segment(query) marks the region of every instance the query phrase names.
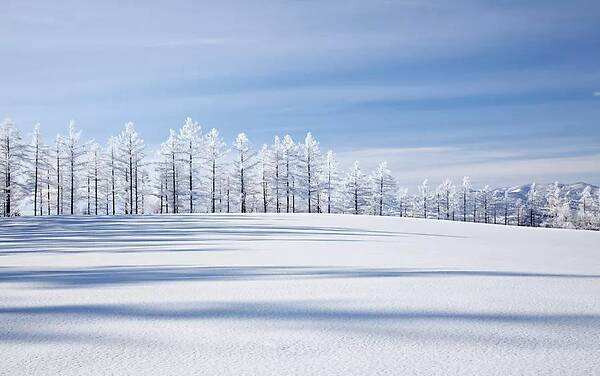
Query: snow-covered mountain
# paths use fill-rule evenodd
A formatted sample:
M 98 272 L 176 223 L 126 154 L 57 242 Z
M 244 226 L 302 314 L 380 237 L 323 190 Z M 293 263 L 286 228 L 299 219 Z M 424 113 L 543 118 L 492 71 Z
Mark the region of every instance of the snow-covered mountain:
M 589 187 L 591 195 L 597 197 L 600 187 L 584 182 L 577 182 L 568 184 L 562 183 L 558 183 L 561 197 L 567 197 L 573 206 L 576 206 L 580 200 L 585 189 Z M 509 187 L 503 187 L 497 188 L 492 191 L 493 196 L 499 199 L 503 197 L 506 190 L 508 190 L 508 197 L 510 202 L 514 204 L 520 200 L 525 203 L 526 201 L 533 183 Z M 540 184 L 536 183 L 535 186 L 542 204 L 545 200 L 545 196 L 549 189 L 554 186 L 554 183 Z

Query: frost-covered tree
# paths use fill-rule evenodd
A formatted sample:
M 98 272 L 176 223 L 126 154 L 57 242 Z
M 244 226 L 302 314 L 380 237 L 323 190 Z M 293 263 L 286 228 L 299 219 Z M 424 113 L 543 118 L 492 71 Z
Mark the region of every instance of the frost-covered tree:
M 75 121 L 71 120 L 69 123 L 69 132 L 64 140 L 65 156 L 65 161 L 67 177 L 66 181 L 68 185 L 69 203 L 69 214 L 74 215 L 78 201 L 80 179 L 84 174 L 81 173 L 85 168 L 86 163 L 85 158 L 87 151 L 88 143 L 81 143 L 81 132 L 75 126 Z
M 107 150 L 107 159 L 106 164 L 109 171 L 108 174 L 108 181 L 107 185 L 110 191 L 111 212 L 112 216 L 116 214 L 116 201 L 118 193 L 117 192 L 118 186 L 117 184 L 119 164 L 118 155 L 118 140 L 112 136 L 108 141 Z
M 581 196 L 579 200 L 579 207 L 583 214 L 586 215 L 591 205 L 592 201 L 591 186 L 586 186 L 583 190 Z
M 28 158 L 29 164 L 29 169 L 28 184 L 33 192 L 33 215 L 43 215 L 43 189 L 48 186 L 47 172 L 49 167 L 48 164 L 48 147 L 44 144 L 40 130 L 40 125 L 39 124 L 35 124 L 31 142 L 29 146 L 29 154 Z
M 373 199 L 376 206 L 374 212 L 375 214 L 382 215 L 389 212 L 393 206 L 394 196 L 396 185 L 395 180 L 387 166 L 387 162 L 383 161 L 378 166 L 371 176 L 371 181 L 373 185 L 372 191 L 373 193 Z
M 284 168 L 284 148 L 282 143 L 279 137 L 275 135 L 273 144 L 271 150 L 271 158 L 272 180 L 271 184 L 275 201 L 275 208 L 277 213 L 280 213 L 281 209 L 281 203 L 280 196 L 281 198 L 282 187 Z
M 320 189 L 320 183 L 318 178 L 320 173 L 320 150 L 318 141 L 308 132 L 301 147 L 300 162 L 302 166 L 301 174 L 303 187 L 307 200 L 307 209 L 309 213 L 313 212 L 314 201 Z
M 85 167 L 85 159 L 87 143 L 80 143 L 81 132 L 76 129 L 75 123 L 72 119 L 69 124 L 69 131 L 67 136 L 64 141 L 65 153 L 65 159 L 67 170 L 67 180 L 70 206 L 69 204 L 69 214 L 74 215 L 78 199 L 80 178 Z
M 538 195 L 537 188 L 535 182 L 531 184 L 527 197 L 527 206 L 529 210 L 529 219 L 531 228 L 536 226 L 536 220 L 538 201 Z
M 454 185 L 452 183 L 450 179 L 446 179 L 437 187 L 437 193 L 439 198 L 442 202 L 445 215 L 444 215 L 446 219 L 450 219 L 451 215 L 451 207 L 452 201 L 455 191 Z
M 402 187 L 398 189 L 397 194 L 397 198 L 398 212 L 401 217 L 407 215 L 410 199 L 409 201 L 408 189 L 403 187 Z
M 428 210 L 427 205 L 429 194 L 428 179 L 425 179 L 418 187 L 418 189 L 423 210 L 423 218 L 427 218 L 427 214 Z
M 477 213 L 478 206 L 480 199 L 480 191 L 476 189 L 472 189 L 472 207 L 473 223 L 477 222 L 477 218 L 478 212 Z
M 593 221 L 594 229 L 596 230 L 600 230 L 600 189 L 598 189 L 596 193 L 596 196 L 594 204 L 594 216 Z
M 509 209 L 509 192 L 508 188 L 503 190 L 503 202 L 502 200 L 503 205 L 504 219 L 504 224 L 507 225 L 508 225 L 508 221 L 509 219 L 508 215 Z
M 145 147 L 144 142 L 140 135 L 136 131 L 133 122 L 128 122 L 119 136 L 118 141 L 119 158 L 126 176 L 126 181 L 129 186 L 125 188 L 129 194 L 128 203 L 128 210 L 126 210 L 129 214 L 138 213 L 139 201 L 139 194 L 138 190 L 139 182 L 139 173 L 145 156 L 144 151 Z
M 102 210 L 105 215 L 111 215 L 111 171 L 109 149 L 107 144 L 107 147 L 103 149 L 100 149 L 99 166 L 99 173 L 98 171 L 99 181 L 98 193 L 99 199 L 99 207 L 102 207 Z
M 234 162 L 237 180 L 239 184 L 240 202 L 240 209 L 241 213 L 247 212 L 247 201 L 248 191 L 250 188 L 249 184 L 251 171 L 256 165 L 255 154 L 252 149 L 249 141 L 245 133 L 239 133 L 235 140 L 233 146 L 237 153 L 237 157 Z
M 220 136 L 218 130 L 212 127 L 211 131 L 206 134 L 204 143 L 206 156 L 206 163 L 209 170 L 210 191 L 211 201 L 211 212 L 216 213 L 216 190 L 220 172 L 219 170 L 223 165 L 223 159 L 227 152 L 225 147 L 225 143 Z
M 456 213 L 459 212 L 462 202 L 462 198 L 458 191 L 458 189 L 455 185 L 450 182 L 449 195 L 449 209 L 448 209 L 450 214 L 449 216 L 451 220 L 456 220 Z
M 324 187 L 326 194 L 327 209 L 327 213 L 332 213 L 332 203 L 336 188 L 338 163 L 334 153 L 330 149 L 326 154 L 323 162 L 323 166 L 322 170 L 324 175 Z
M 54 155 L 54 175 L 55 173 L 54 181 L 56 188 L 56 214 L 60 215 L 64 213 L 64 176 L 63 176 L 65 168 L 64 166 L 65 160 L 64 153 L 65 155 L 64 147 L 65 143 L 64 138 L 60 135 L 56 135 L 53 151 Z
M 222 202 L 223 198 L 222 195 L 224 195 L 225 205 L 225 209 L 226 213 L 231 213 L 231 198 L 233 187 L 232 181 L 230 173 L 225 173 L 221 180 L 222 194 L 219 195 L 219 211 L 223 210 L 222 206 Z
M 358 214 L 363 213 L 369 201 L 369 178 L 362 172 L 358 161 L 355 161 L 352 167 L 347 174 L 344 184 L 345 207 L 353 214 Z
M 558 182 L 556 182 L 547 188 L 546 194 L 546 198 L 549 220 L 549 224 L 553 227 L 569 227 L 569 209 L 568 202 L 564 201 L 561 196 L 561 190 Z
M 285 166 L 284 179 L 286 194 L 286 213 L 289 213 L 291 208 L 294 213 L 295 211 L 295 173 L 295 167 L 297 160 L 297 147 L 290 135 L 285 135 L 283 142 L 283 161 Z
M 164 180 L 164 189 L 170 200 L 167 200 L 166 205 L 166 211 L 169 212 L 169 204 L 171 204 L 171 213 L 179 213 L 179 198 L 182 190 L 180 186 L 179 178 L 180 174 L 180 167 L 181 145 L 175 131 L 171 129 L 168 139 L 162 144 L 160 153 L 161 157 L 161 169 L 163 173 L 162 176 Z
M 261 188 L 262 208 L 264 213 L 268 213 L 269 193 L 270 188 L 268 183 L 274 179 L 271 178 L 272 170 L 272 152 L 265 143 L 261 149 L 258 156 L 259 163 L 260 169 L 260 182 Z
M 593 208 L 593 200 L 590 186 L 586 186 L 583 190 L 579 199 L 577 203 L 577 210 L 575 214 L 575 224 L 577 228 L 586 229 L 594 229 L 594 214 L 591 209 Z
M 486 185 L 480 190 L 479 194 L 482 206 L 482 208 L 484 216 L 484 222 L 487 223 L 489 222 L 489 209 L 490 193 L 490 189 L 488 185 Z
M 462 191 L 461 189 L 462 201 L 463 221 L 466 222 L 467 220 L 468 201 L 468 197 L 471 191 L 472 187 L 471 183 L 470 178 L 469 176 L 464 176 L 462 182 Z
M 27 152 L 26 145 L 23 144 L 22 139 L 18 130 L 10 119 L 5 119 L 0 127 L 0 191 L 2 202 L 2 215 L 8 217 L 19 214 L 18 209 L 19 202 L 25 195 L 24 186 L 18 181 L 17 177 L 24 173 L 26 168 L 25 161 L 27 157 Z
M 89 194 L 91 186 L 93 186 L 93 196 L 94 215 L 98 215 L 99 201 L 99 190 L 101 182 L 101 176 L 102 158 L 99 144 L 92 142 L 89 149 L 88 164 L 89 164 L 88 171 L 88 185 L 88 215 L 91 211 L 90 205 Z
M 179 136 L 182 147 L 182 156 L 187 168 L 187 179 L 188 201 L 189 199 L 188 210 L 190 213 L 194 213 L 194 202 L 197 198 L 197 187 L 199 180 L 197 177 L 198 173 L 198 167 L 200 163 L 200 156 L 202 151 L 203 141 L 201 129 L 200 125 L 189 117 L 185 121 L 180 131 Z

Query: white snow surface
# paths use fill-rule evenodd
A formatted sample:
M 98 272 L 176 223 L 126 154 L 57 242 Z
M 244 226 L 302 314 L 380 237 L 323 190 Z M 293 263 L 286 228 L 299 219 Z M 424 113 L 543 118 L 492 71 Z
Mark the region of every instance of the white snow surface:
M 515 227 L 430 220 L 344 215 L 235 215 L 179 215 L 119 217 L 66 217 L 18 218 L 0 221 L 0 375 L 186 375 L 600 375 L 600 232 Z

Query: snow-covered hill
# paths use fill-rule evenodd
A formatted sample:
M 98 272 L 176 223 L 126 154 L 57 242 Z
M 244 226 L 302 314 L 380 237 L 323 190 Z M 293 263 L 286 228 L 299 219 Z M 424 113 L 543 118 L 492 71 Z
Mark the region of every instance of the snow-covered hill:
M 587 375 L 600 374 L 600 232 L 515 227 L 391 217 L 298 214 L 294 215 L 182 215 L 178 216 L 22 218 L 0 221 L 0 375 L 171 374 L 258 375 L 324 374 L 355 375 L 379 374 L 400 375 L 492 375 L 551 374 Z

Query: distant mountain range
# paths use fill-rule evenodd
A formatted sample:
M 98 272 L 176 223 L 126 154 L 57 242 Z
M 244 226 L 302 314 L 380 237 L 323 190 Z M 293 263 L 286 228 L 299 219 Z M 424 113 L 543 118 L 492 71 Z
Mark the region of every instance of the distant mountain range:
M 576 206 L 580 199 L 586 187 L 590 187 L 590 191 L 595 200 L 600 189 L 598 186 L 583 182 L 577 182 L 569 184 L 558 183 L 561 197 L 567 197 L 574 206 Z M 499 200 L 503 198 L 505 190 L 508 189 L 508 195 L 510 203 L 515 203 L 519 200 L 526 202 L 531 188 L 531 184 L 526 184 L 507 188 L 497 188 L 492 191 L 493 197 Z M 541 184 L 536 184 L 536 189 L 538 192 L 538 199 L 545 203 L 545 199 L 548 189 L 553 187 L 555 183 Z

